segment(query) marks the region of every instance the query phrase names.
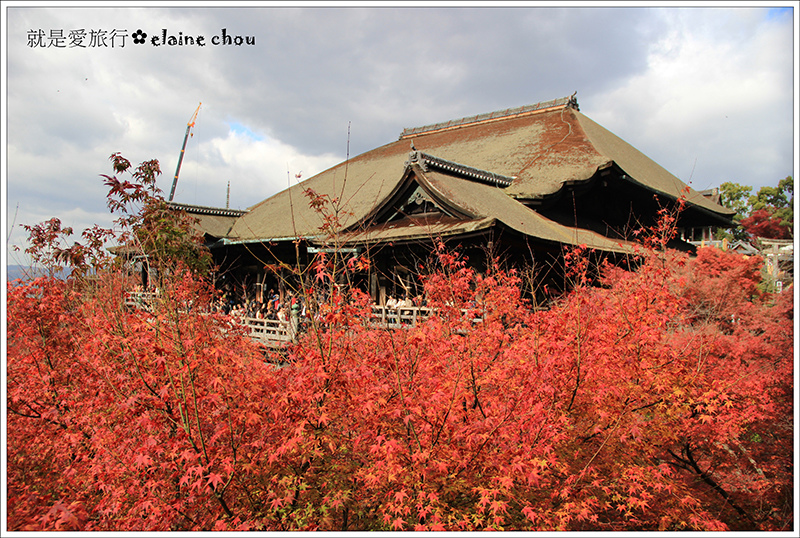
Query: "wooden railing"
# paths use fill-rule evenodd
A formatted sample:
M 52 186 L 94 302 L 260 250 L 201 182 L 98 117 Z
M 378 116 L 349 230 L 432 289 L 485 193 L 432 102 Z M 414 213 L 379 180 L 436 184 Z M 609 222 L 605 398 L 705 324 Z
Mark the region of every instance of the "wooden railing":
M 403 307 L 391 308 L 384 306 L 373 305 L 371 313 L 370 324 L 375 327 L 392 329 L 396 329 L 413 326 L 427 319 L 434 313 L 433 309 L 425 307 Z M 484 320 L 480 317 L 472 317 L 472 323 L 479 323 Z M 462 308 L 462 314 L 466 316 L 470 311 Z
M 125 300 L 125 305 L 131 307 L 137 308 L 149 311 L 152 311 L 151 302 L 157 297 L 157 293 L 153 292 L 136 291 L 126 293 Z
M 291 323 L 293 322 L 247 317 L 241 317 L 238 322 L 245 326 L 249 331 L 251 338 L 268 347 L 278 348 L 283 347 L 296 340 L 297 334 L 296 324 Z M 152 312 L 152 303 L 159 295 L 155 292 L 134 291 L 126 293 L 125 300 L 125 305 L 132 308 Z
M 377 327 L 394 329 L 416 325 L 418 321 L 420 322 L 430 317 L 432 310 L 424 307 L 407 307 L 391 308 L 383 306 L 374 305 L 371 311 L 370 324 Z
M 247 317 L 241 318 L 241 322 L 249 329 L 251 338 L 268 347 L 283 347 L 296 340 L 297 332 L 296 324 L 292 322 L 267 319 L 262 319 Z
M 251 337 L 258 342 L 268 347 L 278 348 L 286 346 L 296 341 L 299 332 L 297 320 L 284 321 L 249 317 L 241 317 L 239 322 L 247 328 Z M 374 305 L 371 310 L 369 322 L 372 327 L 388 329 L 398 329 L 411 327 L 426 320 L 435 312 L 431 309 L 424 307 L 403 307 L 391 308 L 383 306 Z M 130 307 L 148 311 L 152 311 L 151 302 L 157 297 L 157 293 L 139 291 L 126 293 L 125 304 Z M 472 322 L 479 323 L 483 321 L 481 317 L 473 317 Z M 464 315 L 468 314 L 469 310 L 461 310 Z

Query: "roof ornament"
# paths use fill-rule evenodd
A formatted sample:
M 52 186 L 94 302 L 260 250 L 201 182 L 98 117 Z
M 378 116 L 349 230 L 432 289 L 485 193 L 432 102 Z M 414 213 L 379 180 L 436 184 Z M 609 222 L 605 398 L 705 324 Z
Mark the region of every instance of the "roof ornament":
M 580 111 L 576 96 L 577 95 L 577 91 L 575 91 L 568 99 L 567 105 L 566 106 L 570 108 L 574 108 L 576 111 Z
M 248 213 L 248 210 L 241 210 L 237 209 L 212 207 L 187 204 L 172 202 L 167 202 L 167 207 L 174 210 L 183 211 L 190 214 L 201 215 L 210 215 L 219 216 L 238 217 Z
M 426 173 L 428 170 L 426 161 L 423 154 L 416 148 L 412 142 L 408 160 L 405 163 L 406 168 L 412 164 L 418 164 Z

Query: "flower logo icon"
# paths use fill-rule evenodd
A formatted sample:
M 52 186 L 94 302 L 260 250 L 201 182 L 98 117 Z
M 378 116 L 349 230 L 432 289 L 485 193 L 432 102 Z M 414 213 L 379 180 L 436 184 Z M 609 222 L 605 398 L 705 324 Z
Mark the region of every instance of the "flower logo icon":
M 147 36 L 146 32 L 145 34 L 141 29 L 138 29 L 137 32 L 136 32 L 132 35 L 134 44 L 144 44 Z

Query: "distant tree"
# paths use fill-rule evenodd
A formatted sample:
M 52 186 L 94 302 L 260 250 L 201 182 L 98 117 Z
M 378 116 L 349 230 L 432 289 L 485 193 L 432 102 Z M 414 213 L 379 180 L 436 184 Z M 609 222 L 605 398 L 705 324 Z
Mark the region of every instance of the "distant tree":
M 754 210 L 770 207 L 779 208 L 790 208 L 793 200 L 793 176 L 788 176 L 778 182 L 778 187 L 763 186 L 755 196 L 750 198 L 750 204 Z
M 745 224 L 743 219 L 742 224 L 748 232 L 756 236 L 781 239 L 788 239 L 793 237 L 793 176 L 788 176 L 779 182 L 777 187 L 763 186 L 755 196 L 751 196 L 749 201 L 752 208 L 750 216 L 752 220 Z
M 721 204 L 726 207 L 733 209 L 736 213 L 733 218 L 735 226 L 729 229 L 719 228 L 714 236 L 723 237 L 734 240 L 748 240 L 748 234 L 740 225 L 742 218 L 748 216 L 750 211 L 749 200 L 753 187 L 741 185 L 733 182 L 725 182 L 720 185 Z
M 721 201 L 724 206 L 734 210 L 736 214 L 733 219 L 737 226 L 728 230 L 718 229 L 716 235 L 736 240 L 747 240 L 754 236 L 761 237 L 787 239 L 793 237 L 793 176 L 788 176 L 778 182 L 776 187 L 765 186 L 760 188 L 756 194 L 751 194 L 753 187 L 731 182 L 725 182 L 720 187 Z
M 752 236 L 774 239 L 791 239 L 792 235 L 790 227 L 784 225 L 782 220 L 776 213 L 775 209 L 767 207 L 754 210 L 749 217 L 742 219 L 741 225 L 745 232 Z
M 746 215 L 750 209 L 749 201 L 753 188 L 750 186 L 741 185 L 737 183 L 729 182 L 725 182 L 720 187 L 722 202 L 725 206 L 736 211 L 738 216 Z

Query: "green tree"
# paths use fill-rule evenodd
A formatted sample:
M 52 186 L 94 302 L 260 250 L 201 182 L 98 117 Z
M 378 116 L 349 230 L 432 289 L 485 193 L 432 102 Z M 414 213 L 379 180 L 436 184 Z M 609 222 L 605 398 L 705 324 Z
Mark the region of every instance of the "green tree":
M 793 176 L 789 176 L 779 181 L 777 187 L 771 187 L 767 186 L 760 188 L 756 195 L 750 197 L 749 201 L 753 212 L 762 209 L 767 210 L 773 218 L 779 218 L 781 226 L 792 230 L 793 224 Z
M 761 221 L 765 219 L 772 220 L 778 219 L 781 227 L 786 229 L 786 236 L 793 237 L 793 176 L 787 176 L 774 187 L 768 186 L 761 187 L 756 194 L 752 194 L 753 187 L 731 182 L 725 182 L 720 185 L 721 202 L 724 206 L 734 210 L 736 214 L 733 219 L 736 226 L 729 229 L 718 228 L 716 236 L 736 240 L 748 240 Z M 743 226 L 742 221 L 748 222 L 750 226 Z
M 735 226 L 729 229 L 720 228 L 716 230 L 715 236 L 727 238 L 730 240 L 746 240 L 748 236 L 744 229 L 740 225 L 742 219 L 749 216 L 750 210 L 749 198 L 751 197 L 752 187 L 732 182 L 725 182 L 720 185 L 720 201 L 723 206 L 733 209 L 736 213 L 733 218 Z

